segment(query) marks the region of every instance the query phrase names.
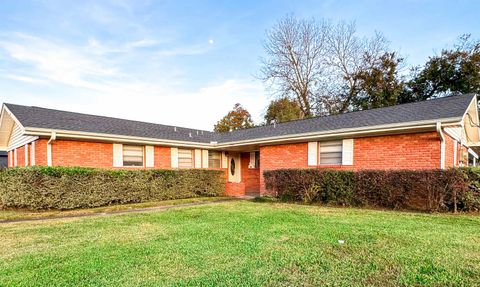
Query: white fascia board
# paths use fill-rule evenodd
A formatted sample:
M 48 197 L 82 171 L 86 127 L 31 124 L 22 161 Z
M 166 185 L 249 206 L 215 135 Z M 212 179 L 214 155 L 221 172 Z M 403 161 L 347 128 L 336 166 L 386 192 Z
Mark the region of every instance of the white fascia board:
M 219 149 L 235 147 L 240 147 L 246 145 L 259 144 L 278 143 L 286 141 L 290 141 L 318 139 L 330 137 L 339 137 L 369 135 L 373 133 L 407 131 L 418 129 L 430 129 L 435 130 L 437 122 L 441 121 L 443 126 L 455 124 L 460 124 L 462 119 L 461 117 L 451 118 L 395 124 L 385 125 L 380 125 L 362 128 L 352 128 L 318 132 L 313 132 L 274 137 L 262 138 L 223 143 L 219 144 L 215 142 L 210 143 L 190 142 L 180 141 L 117 135 L 84 132 L 25 127 L 25 135 L 46 136 L 50 136 L 53 130 L 57 133 L 57 138 L 75 139 L 94 140 L 111 142 L 134 143 L 138 143 L 145 144 L 196 148 Z
M 190 147 L 208 148 L 212 146 L 211 144 L 207 143 L 192 142 L 188 142 L 172 140 L 166 140 L 160 139 L 129 136 L 115 135 L 95 133 L 61 130 L 52 129 L 34 128 L 27 127 L 25 130 L 25 135 L 50 136 L 52 132 L 56 132 L 56 138 L 76 139 L 95 140 L 111 142 L 134 143 L 150 145 L 163 145 L 167 146 Z
M 462 121 L 464 121 L 466 116 L 468 113 L 470 107 L 473 102 L 477 103 L 477 94 L 475 94 L 468 106 L 464 113 L 462 117 Z M 477 114 L 478 117 L 478 108 L 476 104 L 475 103 Z

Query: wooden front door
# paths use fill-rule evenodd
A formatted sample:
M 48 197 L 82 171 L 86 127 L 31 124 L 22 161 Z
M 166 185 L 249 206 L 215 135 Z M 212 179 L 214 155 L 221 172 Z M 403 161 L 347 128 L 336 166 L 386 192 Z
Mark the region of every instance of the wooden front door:
M 237 183 L 241 182 L 241 167 L 240 156 L 239 152 L 238 154 L 233 153 L 228 156 L 228 181 L 231 182 Z

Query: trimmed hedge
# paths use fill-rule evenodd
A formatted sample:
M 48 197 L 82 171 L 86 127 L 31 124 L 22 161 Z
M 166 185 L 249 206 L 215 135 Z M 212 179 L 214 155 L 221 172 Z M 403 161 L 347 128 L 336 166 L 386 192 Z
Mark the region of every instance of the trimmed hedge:
M 309 203 L 313 202 L 326 204 L 348 206 L 365 206 L 395 209 L 406 209 L 430 211 L 480 211 L 480 169 L 471 168 L 463 169 L 433 170 L 416 171 L 410 170 L 389 171 L 371 170 L 353 172 L 322 169 L 288 169 L 268 171 L 264 172 L 266 188 L 275 192 L 278 197 L 284 200 L 302 201 Z
M 218 196 L 224 193 L 225 187 L 224 172 L 213 170 L 108 170 L 82 168 L 42 167 L 4 169 L 0 171 L 0 208 L 23 208 L 35 210 L 89 208 L 117 204 L 135 203 L 207 196 Z

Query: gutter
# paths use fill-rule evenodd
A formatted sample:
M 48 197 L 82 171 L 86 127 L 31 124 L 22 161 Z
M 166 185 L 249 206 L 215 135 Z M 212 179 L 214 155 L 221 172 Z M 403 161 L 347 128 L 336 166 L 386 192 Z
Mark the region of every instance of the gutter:
M 48 166 L 52 166 L 52 146 L 51 148 L 52 143 L 56 140 L 56 133 L 57 132 L 53 131 L 51 132 L 51 136 L 47 143 L 47 164 Z
M 440 169 L 445 169 L 445 137 L 442 130 L 442 126 L 441 122 L 437 122 L 436 125 L 436 130 L 440 138 L 441 142 L 440 149 L 441 147 L 440 156 Z

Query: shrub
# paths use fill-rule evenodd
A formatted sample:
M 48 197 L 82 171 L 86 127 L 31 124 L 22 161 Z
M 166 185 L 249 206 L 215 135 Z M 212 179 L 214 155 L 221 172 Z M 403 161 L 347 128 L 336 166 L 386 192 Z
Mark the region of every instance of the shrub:
M 288 169 L 268 171 L 264 172 L 266 188 L 275 192 L 278 197 L 284 200 L 290 200 L 348 206 L 366 206 L 396 209 L 409 209 L 431 211 L 444 211 L 453 210 L 476 211 L 480 210 L 480 169 L 466 169 L 430 170 L 417 171 L 409 170 L 390 171 L 380 170 L 369 170 L 353 172 L 323 169 Z
M 44 167 L 30 167 L 0 170 L 0 208 L 23 208 L 36 210 L 51 209 L 64 209 L 86 208 L 117 204 L 135 203 L 206 196 L 218 196 L 224 193 L 225 185 L 224 172 L 212 170 L 107 170 L 84 168 Z

